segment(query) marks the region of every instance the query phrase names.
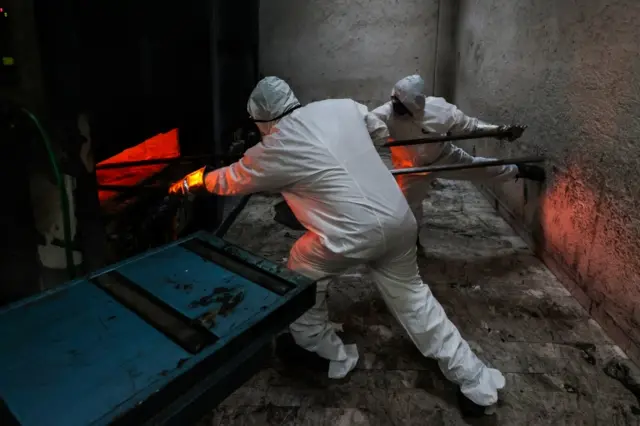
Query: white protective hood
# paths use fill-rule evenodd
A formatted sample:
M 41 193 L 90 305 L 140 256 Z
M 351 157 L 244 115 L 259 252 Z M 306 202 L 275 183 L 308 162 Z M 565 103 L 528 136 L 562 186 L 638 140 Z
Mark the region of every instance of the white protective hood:
M 257 126 L 263 135 L 267 135 L 271 133 L 275 125 L 284 114 L 301 105 L 289 85 L 280 78 L 272 76 L 268 76 L 259 81 L 250 96 L 247 105 L 247 110 L 251 118 L 256 121 Z
M 423 79 L 418 75 L 412 75 L 402 79 L 395 84 L 391 96 L 396 97 L 414 116 L 417 115 L 421 116 L 425 105 L 425 97 L 424 93 L 425 85 Z

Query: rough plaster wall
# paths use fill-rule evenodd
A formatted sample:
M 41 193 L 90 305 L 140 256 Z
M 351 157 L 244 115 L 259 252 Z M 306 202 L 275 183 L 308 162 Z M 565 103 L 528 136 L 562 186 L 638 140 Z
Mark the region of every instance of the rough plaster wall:
M 260 67 L 263 75 L 276 75 L 288 81 L 302 102 L 331 98 L 351 97 L 372 107 L 388 100 L 392 85 L 407 74 L 421 73 L 430 91 L 433 82 L 438 16 L 438 0 L 406 0 L 401 2 L 380 0 L 328 0 L 323 2 L 308 0 L 265 0 L 261 2 L 260 21 Z
M 498 122 L 514 119 L 531 125 L 522 141 L 509 146 L 492 142 L 476 143 L 478 154 L 503 156 L 539 152 L 549 156 L 548 169 L 552 176 L 543 192 L 534 184 L 515 183 L 488 187 L 513 218 L 524 225 L 548 260 L 577 284 L 573 291 L 613 336 L 636 360 L 640 358 L 640 181 L 637 177 L 640 160 L 640 3 L 636 0 L 539 1 L 529 0 L 489 0 L 484 2 L 461 0 L 458 33 L 458 54 L 455 101 L 465 112 Z

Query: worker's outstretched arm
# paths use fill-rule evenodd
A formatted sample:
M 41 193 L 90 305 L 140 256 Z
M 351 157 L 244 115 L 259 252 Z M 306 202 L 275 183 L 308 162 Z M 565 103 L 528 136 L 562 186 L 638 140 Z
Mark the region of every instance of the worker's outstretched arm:
M 480 130 L 503 130 L 508 131 L 508 136 L 499 137 L 505 139 L 512 141 L 518 139 L 522 134 L 527 126 L 514 125 L 504 126 L 488 123 L 477 118 L 468 116 L 464 113 L 456 106 L 448 102 L 443 98 L 429 98 L 429 108 L 432 113 L 428 119 L 433 120 L 433 115 L 437 115 L 441 117 L 447 132 L 456 133 L 461 133 L 472 132 Z
M 455 105 L 449 103 L 442 98 L 431 98 L 430 103 L 445 111 L 445 119 L 447 132 L 458 133 L 470 132 L 484 130 L 495 130 L 502 129 L 511 131 L 511 135 L 504 138 L 514 140 L 521 136 L 526 126 L 513 125 L 509 126 L 496 125 L 486 122 L 474 117 L 468 116 L 464 113 Z
M 486 123 L 481 121 L 474 117 L 467 116 L 455 105 L 448 102 L 443 98 L 439 97 L 429 97 L 427 101 L 426 113 L 424 118 L 428 121 L 427 127 L 433 127 L 433 122 L 443 126 L 446 132 L 458 133 L 475 131 L 484 126 L 494 126 Z M 495 126 L 496 130 L 499 126 Z
M 456 106 L 452 105 L 453 118 L 453 122 L 451 127 L 449 131 L 457 133 L 458 132 L 468 132 L 480 130 L 498 130 L 501 126 L 485 122 L 477 118 L 468 116 L 459 109 Z
M 242 159 L 228 166 L 217 169 L 205 167 L 194 172 L 172 185 L 169 192 L 173 194 L 184 194 L 190 192 L 201 192 L 205 190 L 209 193 L 220 195 L 243 195 L 258 192 L 277 191 L 286 187 L 297 178 L 287 166 L 286 156 L 290 154 L 282 149 L 266 147 L 262 142 L 247 150 Z

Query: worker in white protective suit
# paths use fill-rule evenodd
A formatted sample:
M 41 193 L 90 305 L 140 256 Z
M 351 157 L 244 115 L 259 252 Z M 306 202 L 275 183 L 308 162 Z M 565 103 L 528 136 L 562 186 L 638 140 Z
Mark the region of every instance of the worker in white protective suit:
M 487 407 L 497 402 L 498 392 L 506 381 L 499 371 L 487 367 L 472 351 L 419 275 L 414 241 L 417 231 L 415 219 L 403 195 L 372 144 L 367 125 L 372 118 L 365 107 L 349 99 L 319 101 L 302 107 L 287 84 L 277 77 L 266 77 L 257 84 L 248 101 L 248 111 L 263 135 L 262 142 L 248 149 L 241 160 L 229 166 L 210 171 L 206 168 L 194 172 L 172 186 L 170 193 L 183 194 L 204 188 L 210 193 L 221 195 L 239 195 L 260 192 L 281 192 L 297 218 L 307 231 L 292 247 L 288 263 L 289 268 L 317 281 L 317 298 L 315 306 L 290 325 L 290 331 L 296 343 L 303 348 L 329 360 L 328 374 L 330 378 L 343 378 L 357 365 L 358 351 L 356 345 L 345 345 L 329 321 L 327 306 L 327 289 L 332 278 L 359 264 L 366 264 L 387 305 L 424 356 L 435 358 L 446 377 L 460 386 L 461 393 L 478 406 Z
M 486 123 L 476 118 L 467 116 L 455 106 L 441 98 L 424 96 L 424 80 L 418 75 L 411 75 L 397 82 L 392 91 L 391 100 L 370 112 L 382 122 L 369 124 L 376 144 L 386 142 L 389 137 L 395 140 L 403 140 L 423 138 L 430 134 L 456 133 L 498 129 L 511 130 L 515 137 L 519 137 L 525 128 L 521 126 L 500 126 Z M 541 167 L 522 164 L 478 168 L 429 174 L 407 174 L 397 176 L 397 181 L 411 208 L 419 227 L 422 221 L 423 213 L 422 203 L 432 182 L 435 177 L 456 180 L 488 180 L 505 181 L 516 178 L 522 178 L 543 181 L 545 177 L 544 171 Z M 397 146 L 391 148 L 392 161 L 395 168 L 404 168 L 436 165 L 469 164 L 489 160 L 489 158 L 475 157 L 449 142 L 439 144 L 426 144 L 407 146 Z

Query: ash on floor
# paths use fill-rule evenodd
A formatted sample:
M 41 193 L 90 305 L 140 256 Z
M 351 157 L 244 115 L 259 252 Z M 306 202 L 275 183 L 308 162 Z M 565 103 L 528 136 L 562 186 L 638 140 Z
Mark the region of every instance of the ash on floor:
M 330 290 L 331 320 L 342 325 L 358 344 L 361 357 L 358 368 L 344 381 L 330 381 L 324 375 L 295 370 L 270 359 L 269 366 L 231 396 L 199 425 L 458 425 L 472 424 L 505 425 L 640 425 L 640 403 L 634 395 L 638 393 L 636 369 L 515 233 L 471 184 L 438 180 L 425 203 L 425 220 L 421 236 L 425 256 L 419 259 L 422 275 L 457 326 L 483 360 L 503 372 L 508 379 L 496 415 L 473 421 L 462 419 L 457 408 L 455 387 L 444 379 L 434 362 L 422 358 L 393 318 L 361 268 L 346 274 Z M 302 233 L 288 230 L 273 222 L 272 206 L 280 198 L 255 196 L 227 235 L 227 239 L 276 262 L 285 262 L 291 245 Z

